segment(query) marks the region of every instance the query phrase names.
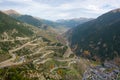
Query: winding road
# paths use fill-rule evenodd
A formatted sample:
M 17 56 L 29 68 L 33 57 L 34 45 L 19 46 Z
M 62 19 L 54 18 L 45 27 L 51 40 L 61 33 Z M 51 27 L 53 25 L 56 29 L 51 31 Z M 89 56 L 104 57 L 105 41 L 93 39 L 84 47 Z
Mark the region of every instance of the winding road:
M 28 46 L 30 44 L 32 47 L 31 43 L 37 40 L 36 38 L 35 40 L 28 42 L 23 45 L 22 46 L 12 50 L 9 50 L 9 54 L 13 57 L 0 63 L 0 68 L 8 67 L 9 66 L 18 65 L 23 63 L 23 61 L 22 61 L 15 63 L 14 60 L 16 59 L 16 55 L 12 53 L 19 50 L 25 47 L 26 46 Z M 33 45 L 34 47 L 34 44 Z
M 70 54 L 74 53 L 70 50 L 72 49 L 69 47 L 69 42 L 67 40 L 67 44 L 66 44 L 68 48 L 64 54 L 63 56 L 64 58 L 68 58 L 70 55 Z

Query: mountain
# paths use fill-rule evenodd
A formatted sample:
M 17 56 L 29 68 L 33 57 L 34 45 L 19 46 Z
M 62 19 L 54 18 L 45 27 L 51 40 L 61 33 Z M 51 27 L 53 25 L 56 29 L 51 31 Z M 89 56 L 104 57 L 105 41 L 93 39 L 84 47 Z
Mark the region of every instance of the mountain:
M 20 21 L 13 18 L 7 15 L 2 12 L 0 12 L 0 62 L 1 62 L 7 59 L 11 58 L 13 55 L 10 54 L 10 50 L 15 49 L 17 47 L 19 47 L 18 50 L 18 51 L 22 48 L 23 48 L 23 49 L 22 51 L 25 51 L 26 55 L 28 52 L 29 54 L 31 50 L 30 49 L 28 44 L 28 50 L 27 52 L 25 48 L 24 50 L 24 47 L 25 46 L 21 47 L 23 46 L 20 47 L 21 44 L 22 45 L 23 45 L 26 43 L 29 44 L 27 43 L 32 43 L 32 42 L 36 43 L 35 45 L 33 44 L 33 46 L 36 46 L 37 48 L 37 44 L 39 44 L 40 42 L 41 46 L 40 47 L 44 46 L 42 45 L 47 46 L 52 43 L 53 44 L 57 44 L 55 45 L 59 44 L 60 46 L 64 46 L 58 41 L 57 36 L 59 35 L 55 32 L 49 29 L 49 30 L 38 28 L 34 26 L 21 22 Z M 36 50 L 38 48 L 34 49 Z M 18 55 L 20 53 L 16 54 Z M 64 49 L 63 47 L 62 49 Z M 36 41 L 38 42 L 35 42 Z M 0 64 L 1 66 L 1 63 Z
M 2 11 L 6 14 L 9 15 L 14 15 L 12 14 L 19 15 L 21 14 L 16 11 L 11 9 L 9 10 Z
M 42 29 L 38 28 L 29 24 L 22 22 L 20 22 L 20 21 L 13 18 L 7 15 L 2 12 L 0 12 L 0 35 L 1 33 L 0 37 L 0 41 L 2 42 L 6 42 L 8 41 L 9 43 L 9 40 L 13 40 L 19 38 L 30 38 L 38 36 L 45 37 L 43 38 L 49 41 L 52 41 L 57 42 L 56 36 L 59 35 L 54 31 L 50 29 L 48 30 L 44 29 L 46 28 Z
M 10 9 L 10 10 L 1 11 L 4 13 L 13 17 L 17 17 L 21 15 L 20 13 L 14 10 Z
M 63 32 L 64 30 L 64 28 L 61 28 L 57 26 L 59 25 L 54 22 L 49 20 L 47 20 L 43 19 L 29 15 L 25 15 L 21 14 L 14 10 L 7 10 L 5 11 L 1 11 L 4 13 L 15 19 L 20 21 L 24 23 L 26 23 L 30 25 L 34 26 L 42 30 L 45 30 L 51 34 L 52 32 L 53 35 L 59 33 Z M 45 33 L 41 35 L 47 34 Z
M 62 20 L 52 21 L 44 19 L 43 19 L 29 15 L 23 15 L 14 10 L 5 10 L 7 11 L 3 11 L 3 12 L 12 17 L 16 19 L 22 21 L 20 22 L 24 22 L 31 25 L 41 28 L 41 25 L 43 29 L 44 25 L 45 25 L 50 28 L 51 28 L 57 32 L 58 33 L 63 33 L 69 29 L 83 23 L 89 21 L 93 19 L 91 18 L 75 18 L 67 20 Z
M 22 15 L 17 17 L 16 18 L 16 19 L 21 21 L 32 25 L 35 26 L 39 27 L 40 26 L 43 24 L 41 21 L 29 15 Z
M 22 24 L 24 23 L 17 21 L 19 20 L 16 20 L 1 12 L 0 13 L 0 18 L 1 16 L 0 21 L 0 25 L 1 31 L 0 29 L 0 34 L 4 33 L 5 32 L 12 32 L 10 31 L 14 30 L 17 32 L 15 33 L 16 35 L 25 36 L 31 36 L 33 34 L 33 30 L 32 32 L 31 30 L 27 28 L 28 27 L 24 25 L 26 24 Z M 12 33 L 14 34 L 14 32 Z M 11 33 L 10 35 L 12 35 Z M 3 35 L 1 35 L 1 36 L 2 36 Z
M 0 13 L 0 79 L 7 80 L 49 80 L 47 79 L 54 80 L 77 80 L 82 79 L 83 72 L 85 71 L 89 63 L 87 60 L 81 58 L 81 59 L 75 57 L 75 56 L 70 49 L 66 44 L 62 44 L 57 40 L 62 38 L 63 37 L 59 36 L 53 31 L 48 30 L 39 28 L 35 26 L 22 22 L 11 17 L 1 12 Z M 83 61 L 84 61 L 84 65 L 83 65 Z
M 118 57 L 117 59 L 119 60 L 119 52 L 120 46 L 119 48 L 120 42 L 120 29 L 118 26 L 120 25 L 120 21 L 119 16 L 120 18 L 119 10 L 115 10 L 110 12 L 109 12 L 101 16 L 96 19 L 89 21 L 78 26 L 73 28 L 67 32 L 68 36 L 69 42 L 66 41 L 59 35 L 53 30 L 51 30 L 55 27 L 51 26 L 50 26 L 46 24 L 51 24 L 48 19 L 47 21 L 46 19 L 45 25 L 43 22 L 39 23 L 38 20 L 42 21 L 41 20 L 41 19 L 28 15 L 18 15 L 14 16 L 14 14 L 10 15 L 0 12 L 0 79 L 5 80 L 93 80 L 91 79 L 98 80 L 111 80 L 109 79 L 119 80 L 120 78 L 120 65 L 115 64 L 111 60 L 110 62 L 106 61 L 104 66 L 100 63 L 97 61 L 89 60 L 85 58 L 77 56 L 71 51 L 71 48 L 74 52 L 78 52 L 78 54 L 91 59 L 97 60 L 101 58 L 102 59 L 110 59 L 113 57 Z M 23 16 L 25 16 L 20 20 L 16 18 Z M 68 47 L 70 42 L 71 47 L 72 48 Z M 113 52 L 114 54 L 111 53 Z
M 10 10 L 3 11 L 4 13 L 14 18 L 23 22 L 26 22 L 27 23 L 38 27 L 42 25 L 43 24 L 44 24 L 54 27 L 53 23 L 54 25 L 54 22 L 53 21 L 49 21 L 49 20 L 42 19 L 35 17 L 34 17 L 30 15 L 23 15 L 14 10 L 10 9 Z
M 71 47 L 74 52 L 78 55 L 79 55 L 95 60 L 102 60 L 102 61 L 106 60 L 110 60 L 120 56 L 120 49 L 119 51 L 120 47 L 120 9 L 115 9 L 100 16 L 96 19 L 90 21 L 80 25 L 66 32 L 66 37 L 67 37 Z
M 56 22 L 61 25 L 65 26 L 69 28 L 75 27 L 79 25 L 88 21 L 93 20 L 92 18 L 84 18 L 80 17 L 82 18 L 77 18 L 69 19 L 63 20 L 65 19 L 57 20 Z
M 53 21 L 43 19 L 37 18 L 33 16 L 29 15 L 22 15 L 20 16 L 14 17 L 13 15 L 13 19 L 14 18 L 21 21 L 29 24 L 40 28 L 43 29 L 43 27 L 48 27 L 47 30 L 49 28 L 50 30 L 50 28 L 58 33 L 62 33 L 66 31 L 67 30 L 69 29 L 64 26 Z
M 22 42 L 16 41 L 14 41 L 19 39 L 22 40 L 28 40 L 28 38 L 33 36 L 34 34 L 34 32 L 31 28 L 31 27 L 26 24 L 23 23 L 19 21 L 14 19 L 7 15 L 1 12 L 0 13 L 0 62 L 10 58 L 12 56 L 7 53 L 9 53 L 9 49 L 11 49 L 13 45 L 14 47 L 15 45 L 18 46 L 21 44 L 22 44 Z

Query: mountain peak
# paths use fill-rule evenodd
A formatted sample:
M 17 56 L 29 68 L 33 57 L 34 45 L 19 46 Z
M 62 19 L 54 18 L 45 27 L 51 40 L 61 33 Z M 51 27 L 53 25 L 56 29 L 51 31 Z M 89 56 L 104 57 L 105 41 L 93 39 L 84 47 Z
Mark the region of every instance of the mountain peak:
M 109 12 L 111 12 L 115 13 L 120 12 L 120 8 L 116 9 L 113 10 Z
M 5 14 L 10 15 L 12 14 L 19 15 L 21 14 L 16 11 L 12 9 L 3 11 Z

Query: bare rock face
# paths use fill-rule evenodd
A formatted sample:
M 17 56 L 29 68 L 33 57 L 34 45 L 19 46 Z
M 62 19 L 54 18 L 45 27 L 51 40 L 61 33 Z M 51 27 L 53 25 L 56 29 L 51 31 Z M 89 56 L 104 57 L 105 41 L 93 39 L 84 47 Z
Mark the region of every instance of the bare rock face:
M 6 14 L 9 15 L 16 14 L 14 15 L 19 15 L 21 14 L 16 11 L 11 9 L 9 10 L 2 11 Z
M 114 13 L 120 12 L 120 8 L 117 9 L 110 11 Z

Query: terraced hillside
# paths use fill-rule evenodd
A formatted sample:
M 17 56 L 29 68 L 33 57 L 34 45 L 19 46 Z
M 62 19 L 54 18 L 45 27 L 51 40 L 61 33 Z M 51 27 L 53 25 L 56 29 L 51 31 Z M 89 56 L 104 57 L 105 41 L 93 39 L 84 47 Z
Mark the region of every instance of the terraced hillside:
M 70 47 L 69 48 L 70 43 L 65 40 L 62 36 L 58 34 L 47 26 L 45 25 L 39 26 L 40 28 L 34 26 L 27 23 L 16 20 L 1 12 L 0 13 L 0 62 L 0 80 L 116 80 L 114 79 L 119 80 L 120 78 L 120 71 L 119 64 L 116 64 L 120 61 L 119 60 L 119 58 L 115 58 L 118 59 L 118 62 L 114 63 L 112 62 L 114 61 L 109 62 L 107 61 L 101 64 L 99 61 L 95 61 L 91 60 L 81 57 L 75 55 L 72 51 Z M 88 56 L 89 52 L 90 51 L 84 51 Z M 14 12 L 17 17 L 19 13 Z
M 81 58 L 82 59 L 77 58 L 71 51 L 68 45 L 60 43 L 59 40 L 62 40 L 60 36 L 53 31 L 44 30 L 19 21 L 12 18 L 1 12 L 0 13 L 0 34 L 1 32 L 0 39 L 0 79 L 5 80 L 48 80 L 46 79 L 56 80 L 65 79 L 74 80 L 72 79 L 79 80 L 80 77 L 82 80 L 82 75 L 85 69 L 87 68 L 89 61 L 86 60 Z M 82 62 L 87 63 L 82 66 L 84 67 L 78 67 L 80 66 L 76 64 L 81 64 L 84 63 Z

